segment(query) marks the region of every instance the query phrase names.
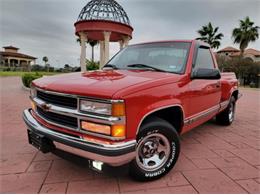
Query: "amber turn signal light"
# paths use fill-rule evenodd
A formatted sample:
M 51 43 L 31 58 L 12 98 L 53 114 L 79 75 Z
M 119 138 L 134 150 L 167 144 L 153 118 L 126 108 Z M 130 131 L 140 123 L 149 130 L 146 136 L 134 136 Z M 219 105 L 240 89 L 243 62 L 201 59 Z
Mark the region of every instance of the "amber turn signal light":
M 118 117 L 120 116 L 124 116 L 125 114 L 125 104 L 123 103 L 115 103 L 113 104 L 112 105 L 112 116 Z
M 112 128 L 112 134 L 111 132 L 112 137 L 125 137 L 126 136 L 125 125 L 113 125 Z
M 31 101 L 31 106 L 34 112 L 35 110 L 36 112 L 36 105 L 34 101 Z
M 111 127 L 107 125 L 98 124 L 90 122 L 85 121 L 81 121 L 81 127 L 83 130 L 90 131 L 96 133 L 104 134 L 106 135 L 110 135 L 111 133 Z

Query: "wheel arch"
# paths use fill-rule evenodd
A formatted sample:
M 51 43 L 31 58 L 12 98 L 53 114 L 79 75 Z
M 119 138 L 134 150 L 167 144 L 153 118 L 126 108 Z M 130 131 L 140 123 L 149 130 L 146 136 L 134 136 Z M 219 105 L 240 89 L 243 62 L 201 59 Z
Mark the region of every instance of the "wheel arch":
M 234 96 L 236 101 L 238 100 L 239 96 L 239 91 L 238 90 L 234 90 L 232 93 L 230 99 L 233 95 Z
M 145 114 L 140 121 L 137 130 L 136 135 L 138 134 L 141 127 L 145 122 L 149 121 L 150 118 L 154 117 L 158 117 L 165 120 L 171 124 L 176 129 L 179 134 L 181 134 L 182 128 L 184 124 L 184 111 L 182 106 L 178 104 L 175 105 L 165 106 L 161 108 L 155 109 Z

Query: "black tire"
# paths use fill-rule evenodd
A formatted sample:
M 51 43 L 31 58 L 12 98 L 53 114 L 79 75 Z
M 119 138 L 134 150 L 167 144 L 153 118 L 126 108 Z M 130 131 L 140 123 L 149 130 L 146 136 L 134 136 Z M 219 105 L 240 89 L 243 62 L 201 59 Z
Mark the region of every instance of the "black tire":
M 220 113 L 216 116 L 216 120 L 218 124 L 226 126 L 231 125 L 234 120 L 235 114 L 236 100 L 234 96 L 232 96 L 230 100 L 229 104 L 225 110 Z
M 173 167 L 177 161 L 180 151 L 180 145 L 179 136 L 175 128 L 171 124 L 164 120 L 156 117 L 153 117 L 148 121 L 141 126 L 139 133 L 137 137 L 136 158 L 130 163 L 130 167 L 129 172 L 130 176 L 136 180 L 141 181 L 149 181 L 154 180 L 160 178 L 168 173 Z M 149 158 L 143 157 L 143 159 L 148 160 L 157 155 L 157 160 L 162 161 L 160 166 L 156 168 L 156 161 L 150 161 L 145 166 L 144 164 L 140 155 L 150 155 L 154 156 Z M 153 147 L 155 145 L 158 147 L 155 150 Z M 154 162 L 154 165 L 150 165 L 150 162 Z M 163 150 L 160 153 L 159 147 Z M 154 169 L 149 169 L 153 166 L 155 166 Z M 152 145 L 151 146 L 146 145 L 147 143 Z M 149 170 L 145 169 L 146 166 Z

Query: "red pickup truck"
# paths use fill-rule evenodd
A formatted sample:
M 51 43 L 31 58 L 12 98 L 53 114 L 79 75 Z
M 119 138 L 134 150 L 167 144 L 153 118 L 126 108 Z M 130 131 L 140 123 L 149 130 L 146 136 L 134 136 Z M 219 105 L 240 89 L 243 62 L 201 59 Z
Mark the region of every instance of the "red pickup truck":
M 215 117 L 217 122 L 222 125 L 230 125 L 234 119 L 236 101 L 239 99 L 238 82 L 234 73 L 220 73 L 213 53 L 208 44 L 194 40 L 177 40 L 137 44 L 126 47 L 117 54 L 100 70 L 81 73 L 73 73 L 41 78 L 32 83 L 30 99 L 33 108 L 24 111 L 23 118 L 28 127 L 28 134 L 29 142 L 44 153 L 60 150 L 82 156 L 88 159 L 95 168 L 102 169 L 103 163 L 114 166 L 118 166 L 129 163 L 129 174 L 139 180 L 151 180 L 159 178 L 171 170 L 177 161 L 180 151 L 180 135 L 203 123 Z

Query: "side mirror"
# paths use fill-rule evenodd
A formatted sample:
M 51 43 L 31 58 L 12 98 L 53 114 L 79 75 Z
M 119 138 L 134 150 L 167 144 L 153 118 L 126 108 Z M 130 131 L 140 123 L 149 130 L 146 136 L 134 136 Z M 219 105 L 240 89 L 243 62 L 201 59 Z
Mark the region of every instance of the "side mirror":
M 196 69 L 192 72 L 191 79 L 199 79 L 216 80 L 221 78 L 221 76 L 220 71 L 217 69 L 211 69 L 203 68 L 200 68 Z

